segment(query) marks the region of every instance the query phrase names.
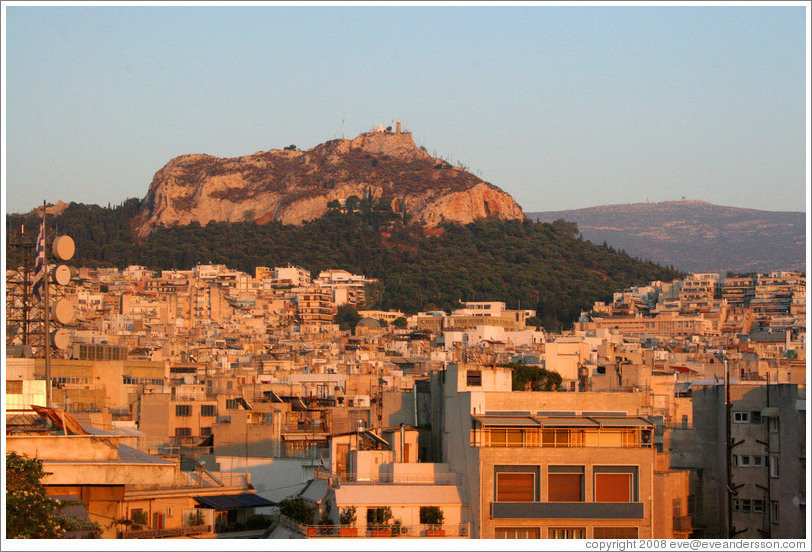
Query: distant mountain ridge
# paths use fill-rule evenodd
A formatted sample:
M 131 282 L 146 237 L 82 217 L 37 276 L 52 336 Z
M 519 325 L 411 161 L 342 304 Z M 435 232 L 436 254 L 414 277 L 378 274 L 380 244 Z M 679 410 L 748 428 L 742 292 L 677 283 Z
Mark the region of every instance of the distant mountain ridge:
M 775 270 L 805 270 L 806 242 L 806 216 L 804 212 L 779 212 L 721 206 L 695 200 L 608 205 L 573 210 L 526 213 L 531 220 L 545 222 L 562 219 L 576 223 L 584 239 L 600 244 L 604 242 L 635 257 L 687 272 L 767 272 Z

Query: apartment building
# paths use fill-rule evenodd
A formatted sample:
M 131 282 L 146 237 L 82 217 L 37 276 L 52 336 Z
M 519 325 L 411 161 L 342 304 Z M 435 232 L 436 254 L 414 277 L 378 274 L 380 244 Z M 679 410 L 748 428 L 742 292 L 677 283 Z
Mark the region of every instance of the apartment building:
M 432 430 L 435 450 L 441 450 L 441 459 L 464 480 L 463 499 L 470 504 L 472 538 L 678 538 L 687 536 L 691 525 L 687 518 L 688 472 L 670 471 L 666 454 L 658 454 L 653 444 L 655 424 L 642 415 L 642 393 L 572 393 L 512 392 L 510 369 L 451 364 L 431 383 L 443 395 L 440 405 L 432 399 Z
M 674 429 L 671 440 L 672 464 L 675 468 L 692 470 L 691 483 L 691 508 L 695 523 L 695 536 L 702 538 L 805 538 L 806 438 L 806 412 L 805 389 L 793 384 L 767 384 L 763 382 L 734 382 L 730 387 L 730 405 L 727 409 L 725 387 L 721 382 L 694 389 L 692 393 L 693 419 L 702 421 L 687 430 Z M 731 447 L 726 449 L 728 430 Z
M 153 538 L 187 536 L 213 537 L 215 531 L 244 520 L 256 508 L 275 504 L 255 494 L 248 474 L 222 474 L 205 471 L 182 472 L 179 463 L 145 453 L 131 446 L 135 444 L 132 437 L 113 434 L 81 425 L 69 414 L 61 410 L 40 408 L 30 413 L 16 413 L 7 419 L 5 439 L 7 450 L 42 460 L 46 474 L 43 482 L 47 495 L 58 496 L 72 495 L 85 503 L 91 520 L 100 524 L 103 538 Z M 201 523 L 192 522 L 190 515 L 199 511 Z

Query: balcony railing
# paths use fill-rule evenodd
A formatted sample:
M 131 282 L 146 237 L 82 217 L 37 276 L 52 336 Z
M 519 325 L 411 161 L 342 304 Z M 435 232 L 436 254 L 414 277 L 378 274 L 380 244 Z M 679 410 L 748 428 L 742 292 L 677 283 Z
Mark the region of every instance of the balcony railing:
M 155 529 L 128 531 L 119 532 L 117 536 L 124 539 L 141 539 L 164 538 L 178 537 L 201 534 L 212 533 L 212 525 L 202 525 L 200 526 L 192 526 L 168 529 Z
M 397 528 L 391 525 L 383 526 L 360 526 L 330 525 L 306 526 L 307 538 L 398 538 L 468 538 L 470 533 L 468 522 L 459 524 L 429 525 L 424 524 L 416 525 L 402 525 Z
M 682 516 L 678 517 L 673 517 L 673 531 L 678 532 L 685 532 L 689 533 L 693 531 L 692 520 L 692 516 Z
M 460 474 L 452 473 L 403 474 L 382 473 L 376 474 L 356 474 L 352 473 L 342 474 L 335 474 L 322 469 L 314 469 L 314 478 L 340 483 L 377 484 L 423 484 L 446 485 L 457 485 L 460 481 Z
M 594 429 L 590 430 L 572 429 L 550 429 L 528 428 L 516 429 L 492 428 L 471 429 L 470 441 L 471 447 L 501 447 L 534 448 L 538 447 L 563 448 L 595 448 L 612 447 L 635 448 L 652 448 L 652 433 L 650 429 Z
M 210 474 L 198 472 L 181 472 L 181 475 L 175 477 L 173 482 L 169 483 L 128 485 L 127 495 L 144 491 L 149 491 L 183 489 L 194 489 L 218 487 L 230 487 L 247 488 L 250 480 L 250 475 L 245 473 L 231 473 L 217 472 Z

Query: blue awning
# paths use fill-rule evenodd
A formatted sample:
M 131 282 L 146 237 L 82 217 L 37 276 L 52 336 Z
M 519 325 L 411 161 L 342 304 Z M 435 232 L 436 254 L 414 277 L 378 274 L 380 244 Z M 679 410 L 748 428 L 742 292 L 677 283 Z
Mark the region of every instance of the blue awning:
M 278 504 L 253 493 L 244 493 L 235 495 L 222 495 L 200 496 L 192 497 L 202 506 L 217 510 L 225 510 L 260 507 L 275 506 Z

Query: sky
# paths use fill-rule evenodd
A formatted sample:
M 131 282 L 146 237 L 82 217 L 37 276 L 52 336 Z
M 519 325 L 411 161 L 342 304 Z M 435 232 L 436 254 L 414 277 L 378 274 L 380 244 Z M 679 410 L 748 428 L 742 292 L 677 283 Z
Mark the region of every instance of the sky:
M 428 152 L 461 166 L 511 194 L 526 212 L 578 209 L 597 205 L 693 199 L 721 205 L 779 211 L 806 211 L 808 114 L 807 35 L 808 4 L 764 5 L 516 5 L 366 5 L 360 6 L 276 5 L 224 6 L 30 5 L 3 3 L 3 177 L 6 213 L 26 212 L 48 200 L 106 205 L 144 197 L 155 173 L 176 156 L 197 152 L 231 158 L 295 144 L 302 150 L 334 138 L 352 138 L 380 124 L 387 126 L 398 120 Z

